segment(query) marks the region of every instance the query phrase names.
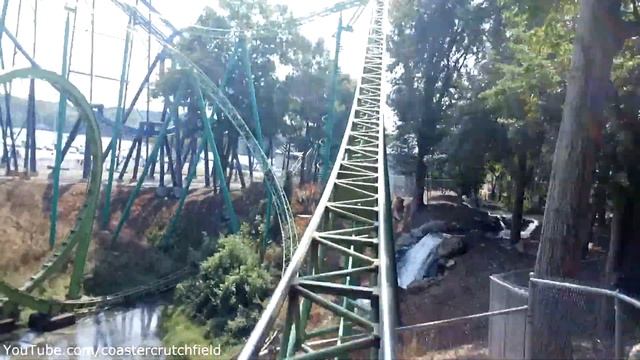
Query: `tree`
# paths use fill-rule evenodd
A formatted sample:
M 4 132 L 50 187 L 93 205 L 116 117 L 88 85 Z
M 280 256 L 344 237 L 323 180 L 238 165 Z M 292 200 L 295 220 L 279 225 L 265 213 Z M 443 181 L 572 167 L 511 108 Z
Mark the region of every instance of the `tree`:
M 469 105 L 455 116 L 461 123 L 455 127 L 452 133 L 443 142 L 441 151 L 447 155 L 445 170 L 448 178 L 454 179 L 459 195 L 475 197 L 481 186 L 485 181 L 490 160 L 501 159 L 507 150 L 506 129 L 502 124 L 498 123 L 492 113 L 484 109 L 474 107 L 478 104 Z
M 621 0 L 583 0 L 580 4 L 580 10 L 563 114 L 554 156 L 540 245 L 535 268 L 535 275 L 544 278 L 558 277 L 565 278 L 574 276 L 579 268 L 581 248 L 590 231 L 590 195 L 596 163 L 596 157 L 602 141 L 605 108 L 612 95 L 611 74 L 614 57 L 619 53 L 627 39 L 638 35 L 638 20 L 628 20 L 623 16 Z M 564 319 L 549 315 L 549 309 L 554 305 L 538 291 L 531 291 L 533 308 L 539 311 L 533 311 L 532 358 L 565 358 L 571 356 L 571 346 L 564 327 L 558 326 Z
M 523 217 L 525 193 L 537 175 L 538 182 L 543 182 L 549 174 L 544 171 L 546 158 L 540 156 L 552 145 L 545 139 L 554 139 L 561 112 L 561 98 L 564 93 L 565 83 L 564 79 L 568 69 L 569 47 L 573 32 L 573 20 L 576 9 L 574 1 L 547 2 L 541 7 L 539 2 L 502 1 L 498 7 L 500 28 L 494 29 L 491 55 L 486 65 L 485 76 L 491 85 L 480 96 L 495 113 L 508 130 L 508 149 L 501 160 L 512 181 L 512 214 L 511 243 L 519 243 Z
M 444 1 L 394 0 L 390 9 L 392 27 L 389 49 L 392 59 L 390 69 L 395 75 L 392 80 L 393 88 L 388 101 L 398 116 L 397 135 L 408 139 L 397 139 L 406 146 L 415 138 L 415 205 L 423 205 L 422 201 L 427 171 L 425 157 L 431 154 L 442 138 L 441 125 L 444 113 L 452 104 L 456 96 L 456 86 L 463 76 L 463 69 L 473 57 L 478 56 L 483 40 L 482 26 L 485 20 L 485 1 L 476 2 L 465 0 Z

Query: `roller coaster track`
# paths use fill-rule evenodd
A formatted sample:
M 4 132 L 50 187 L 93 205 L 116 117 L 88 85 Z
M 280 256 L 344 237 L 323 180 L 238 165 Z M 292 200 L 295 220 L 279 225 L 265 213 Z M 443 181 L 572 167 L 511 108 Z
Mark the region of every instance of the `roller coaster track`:
M 130 301 L 145 296 L 158 294 L 173 288 L 186 277 L 194 272 L 190 268 L 185 268 L 148 284 L 135 287 L 119 292 L 105 296 L 61 301 L 48 299 L 44 299 L 31 295 L 27 292 L 8 286 L 4 283 L 0 281 L 0 292 L 8 295 L 10 299 L 20 304 L 45 314 L 55 314 L 67 312 L 74 312 L 78 314 L 88 313 L 129 302 Z
M 261 145 L 239 113 L 226 96 L 223 90 L 214 83 L 191 59 L 177 49 L 170 41 L 174 37 L 164 33 L 152 24 L 148 20 L 138 9 L 119 0 L 110 0 L 128 15 L 134 18 L 134 24 L 153 36 L 158 43 L 164 46 L 167 56 L 171 56 L 183 69 L 188 69 L 193 76 L 206 101 L 216 105 L 244 139 L 256 162 L 260 164 L 268 190 L 272 197 L 282 236 L 283 254 L 285 262 L 290 258 L 297 243 L 297 235 L 292 210 L 285 194 L 279 182 Z M 168 23 L 160 14 L 156 13 L 164 23 Z M 175 29 L 172 25 L 168 27 Z
M 26 283 L 19 289 L 14 289 L 19 292 L 27 294 L 37 287 L 53 274 L 60 270 L 67 262 L 71 256 L 74 249 L 76 250 L 73 271 L 69 291 L 69 297 L 73 298 L 79 295 L 80 287 L 84 272 L 85 263 L 91 237 L 94 216 L 99 198 L 102 172 L 102 167 L 94 166 L 91 171 L 85 201 L 80 210 L 74 227 L 58 249 L 45 261 L 40 270 Z M 101 164 L 101 140 L 98 125 L 90 105 L 77 88 L 63 77 L 52 72 L 36 68 L 10 70 L 0 75 L 0 83 L 6 83 L 16 79 L 32 78 L 45 81 L 49 83 L 60 92 L 65 94 L 67 98 L 78 110 L 82 119 L 86 122 L 87 138 L 91 146 L 91 160 Z M 15 291 L 2 291 L 11 301 L 16 300 Z M 13 287 L 0 280 L 0 288 L 6 289 Z
M 275 329 L 282 309 L 287 302 L 284 324 L 280 328 L 279 358 L 310 359 L 345 357 L 350 353 L 370 349 L 371 353 L 357 357 L 395 359 L 395 329 L 397 321 L 395 295 L 396 283 L 395 262 L 390 212 L 390 198 L 386 159 L 384 123 L 381 115 L 383 56 L 385 49 L 384 27 L 386 16 L 386 0 L 371 0 L 374 10 L 369 33 L 362 76 L 359 80 L 350 116 L 337 159 L 318 206 L 305 232 L 289 265 L 239 357 L 244 360 L 259 357 L 263 349 L 264 341 Z M 317 307 L 332 315 L 331 320 L 323 315 L 322 325 L 310 323 L 310 312 Z M 316 342 L 312 340 L 327 337 L 334 340 Z M 334 264 L 342 259 L 342 265 Z
M 190 272 L 186 269 L 149 284 L 104 297 L 79 299 L 80 291 L 88 249 L 92 235 L 93 223 L 100 194 L 102 166 L 92 166 L 88 184 L 86 199 L 77 217 L 75 226 L 49 258 L 45 260 L 40 270 L 18 289 L 0 280 L 0 293 L 7 297 L 0 299 L 0 309 L 5 314 L 14 311 L 17 305 L 28 307 L 44 313 L 53 314 L 61 312 L 72 311 L 80 313 L 125 302 L 137 297 L 164 291 L 174 286 Z M 136 19 L 136 24 L 145 31 L 151 34 L 164 48 L 157 57 L 171 56 L 184 68 L 190 70 L 204 100 L 214 104 L 221 110 L 246 141 L 255 158 L 260 164 L 267 182 L 267 188 L 273 198 L 282 234 L 283 262 L 289 259 L 297 242 L 297 237 L 292 212 L 287 199 L 258 141 L 235 108 L 213 81 L 186 56 L 173 47 L 172 41 L 184 32 L 175 30 L 169 37 L 156 28 L 135 8 L 115 0 L 111 1 L 129 16 Z M 9 82 L 15 79 L 30 78 L 46 81 L 66 97 L 79 111 L 79 119 L 86 122 L 87 136 L 91 157 L 91 164 L 102 164 L 102 146 L 98 122 L 90 104 L 75 86 L 63 77 L 49 71 L 43 70 L 24 49 L 16 38 L 8 29 L 1 29 L 32 66 L 32 68 L 9 71 L 0 75 L 0 84 Z M 74 255 L 74 266 L 67 301 L 40 298 L 30 294 L 54 274 L 60 271 Z M 204 130 L 211 131 L 206 125 Z

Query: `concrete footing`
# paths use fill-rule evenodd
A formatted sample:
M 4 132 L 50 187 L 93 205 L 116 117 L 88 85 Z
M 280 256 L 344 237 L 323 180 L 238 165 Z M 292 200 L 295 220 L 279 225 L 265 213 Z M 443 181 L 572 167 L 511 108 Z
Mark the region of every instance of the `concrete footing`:
M 29 316 L 28 325 L 33 330 L 41 332 L 47 332 L 70 326 L 76 323 L 76 318 L 75 314 L 71 313 L 60 314 L 53 317 L 47 314 L 39 313 L 34 313 Z
M 8 318 L 0 320 L 0 334 L 4 334 L 8 333 L 12 331 L 16 328 L 16 322 L 14 318 Z
M 159 197 L 163 197 L 161 198 L 167 197 L 169 193 L 169 189 L 165 187 L 157 187 L 156 190 L 156 195 Z

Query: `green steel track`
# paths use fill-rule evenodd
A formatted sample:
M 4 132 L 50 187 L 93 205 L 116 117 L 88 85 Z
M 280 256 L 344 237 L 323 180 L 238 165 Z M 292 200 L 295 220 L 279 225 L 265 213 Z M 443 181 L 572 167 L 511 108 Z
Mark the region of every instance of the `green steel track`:
M 244 360 L 270 355 L 273 346 L 264 346 L 265 339 L 275 332 L 280 336 L 279 358 L 302 359 L 345 358 L 351 357 L 395 359 L 395 331 L 397 316 L 395 296 L 396 282 L 395 262 L 391 224 L 389 187 L 387 170 L 384 126 L 381 113 L 383 61 L 385 45 L 384 27 L 386 15 L 386 0 L 371 0 L 374 10 L 369 33 L 362 76 L 359 81 L 349 120 L 337 158 L 318 206 L 302 238 L 292 259 L 260 319 L 238 358 Z M 322 311 L 322 327 L 308 321 L 313 310 Z M 283 325 L 279 314 L 286 305 Z
M 18 289 L 11 291 L 12 287 L 0 280 L 0 292 L 6 295 L 11 303 L 23 304 L 22 299 L 40 285 L 53 274 L 59 271 L 74 254 L 73 269 L 67 298 L 76 299 L 79 295 L 85 267 L 86 259 L 91 237 L 94 218 L 100 194 L 102 166 L 94 166 L 91 170 L 85 201 L 79 212 L 75 225 L 61 245 L 44 263 L 39 272 L 32 276 L 28 282 Z M 46 81 L 61 93 L 65 95 L 69 102 L 75 106 L 86 125 L 87 132 L 86 136 L 90 144 L 91 156 L 93 163 L 101 164 L 101 139 L 98 125 L 93 112 L 89 104 L 77 88 L 63 77 L 52 72 L 36 68 L 28 68 L 9 71 L 0 75 L 0 83 L 7 83 L 15 79 L 33 79 Z M 10 289 L 3 292 L 2 289 Z
M 136 287 L 120 292 L 100 297 L 85 298 L 74 300 L 65 300 L 63 301 L 39 298 L 28 293 L 10 286 L 3 282 L 0 282 L 0 292 L 8 296 L 11 301 L 45 314 L 56 314 L 68 312 L 83 313 L 88 313 L 102 309 L 129 302 L 138 298 L 145 296 L 158 294 L 173 288 L 186 277 L 192 274 L 192 269 L 187 268 L 157 280 L 148 284 Z
M 157 42 L 163 46 L 165 51 L 178 63 L 181 68 L 189 70 L 199 86 L 205 101 L 211 104 L 215 104 L 216 108 L 220 109 L 245 141 L 255 160 L 259 163 L 264 175 L 267 189 L 271 196 L 278 217 L 282 238 L 283 254 L 285 262 L 291 257 L 297 243 L 297 236 L 293 214 L 286 196 L 278 180 L 260 143 L 239 113 L 226 96 L 223 90 L 219 87 L 190 59 L 166 39 L 173 39 L 148 22 L 147 18 L 135 8 L 118 0 L 110 0 L 128 15 L 134 18 L 134 23 L 155 38 Z M 160 19 L 166 21 L 161 16 Z
M 250 359 L 272 349 L 264 346 L 264 340 L 276 333 L 279 339 L 278 358 L 294 359 L 344 358 L 352 356 L 391 359 L 395 358 L 395 330 L 397 322 L 395 293 L 396 280 L 385 142 L 385 132 L 381 111 L 382 97 L 383 56 L 385 49 L 386 0 L 370 0 L 373 10 L 363 68 L 343 139 L 318 207 L 299 243 L 291 208 L 262 148 L 261 143 L 219 87 L 190 59 L 175 48 L 169 37 L 157 29 L 135 8 L 116 0 L 111 0 L 129 16 L 133 24 L 155 38 L 180 67 L 189 70 L 203 106 L 210 104 L 219 108 L 244 139 L 263 171 L 269 198 L 273 199 L 281 230 L 284 262 L 288 264 L 262 316 L 248 340 L 239 358 Z M 7 297 L 4 301 L 8 308 L 18 305 L 51 314 L 73 311 L 81 313 L 127 302 L 135 298 L 164 291 L 174 286 L 191 272 L 187 269 L 146 285 L 103 297 L 78 299 L 100 193 L 102 166 L 92 166 L 89 180 L 87 197 L 70 234 L 36 274 L 18 289 L 0 281 L 0 292 Z M 40 69 L 32 62 L 35 68 L 15 70 L 0 75 L 0 84 L 19 78 L 33 78 L 49 82 L 77 108 L 86 125 L 92 164 L 102 164 L 100 132 L 91 107 L 78 89 L 63 77 Z M 73 258 L 73 270 L 67 301 L 44 299 L 30 294 Z M 309 319 L 319 309 L 329 314 L 321 326 L 311 323 Z
M 16 306 L 28 307 L 38 311 L 52 314 L 67 311 L 82 312 L 87 309 L 95 309 L 127 301 L 134 297 L 160 292 L 176 285 L 188 272 L 182 271 L 150 284 L 105 297 L 78 300 L 89 246 L 99 199 L 102 173 L 102 166 L 93 166 L 91 170 L 85 202 L 78 215 L 74 228 L 49 258 L 45 260 L 40 270 L 18 289 L 0 280 L 0 293 L 7 297 L 0 300 L 4 313 L 14 310 Z M 177 36 L 166 36 L 155 29 L 136 9 L 116 1 L 112 1 L 130 16 L 136 19 L 136 24 L 154 36 L 164 47 L 163 52 L 177 60 L 182 67 L 192 71 L 194 83 L 203 100 L 216 105 L 232 123 L 246 141 L 255 158 L 260 164 L 264 172 L 269 197 L 273 199 L 282 234 L 283 254 L 283 262 L 290 258 L 297 240 L 297 236 L 292 212 L 287 199 L 271 167 L 259 141 L 255 138 L 251 130 L 221 90 L 189 59 L 169 42 Z M 43 70 L 28 55 L 9 31 L 5 27 L 4 31 L 16 45 L 18 49 L 32 64 L 32 68 L 9 71 L 0 75 L 0 83 L 7 83 L 14 79 L 31 78 L 47 81 L 78 109 L 81 119 L 86 122 L 88 144 L 91 152 L 91 164 L 102 164 L 101 141 L 99 127 L 90 105 L 77 88 L 63 77 L 49 71 Z M 39 298 L 30 294 L 53 275 L 59 272 L 73 256 L 73 272 L 66 301 Z

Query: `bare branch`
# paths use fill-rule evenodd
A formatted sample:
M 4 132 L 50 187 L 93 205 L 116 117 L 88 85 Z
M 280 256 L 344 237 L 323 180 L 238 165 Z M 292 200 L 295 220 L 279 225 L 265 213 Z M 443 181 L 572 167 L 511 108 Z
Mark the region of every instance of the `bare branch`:
M 636 21 L 622 21 L 622 34 L 622 38 L 621 40 L 623 41 L 627 39 L 636 37 L 640 36 L 640 20 Z
M 631 0 L 632 5 L 632 9 L 634 17 L 634 18 L 636 21 L 640 21 L 640 12 L 638 9 L 638 7 L 637 0 Z

